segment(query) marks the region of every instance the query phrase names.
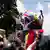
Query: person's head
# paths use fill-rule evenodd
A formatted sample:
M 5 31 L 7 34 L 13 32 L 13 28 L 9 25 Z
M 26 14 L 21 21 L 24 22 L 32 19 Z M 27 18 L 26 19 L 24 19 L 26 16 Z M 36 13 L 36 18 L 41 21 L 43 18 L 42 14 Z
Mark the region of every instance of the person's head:
M 34 15 L 34 20 L 38 20 L 38 14 L 36 12 Z
M 29 17 L 27 17 L 29 18 L 25 17 L 25 23 L 29 23 L 30 21 Z

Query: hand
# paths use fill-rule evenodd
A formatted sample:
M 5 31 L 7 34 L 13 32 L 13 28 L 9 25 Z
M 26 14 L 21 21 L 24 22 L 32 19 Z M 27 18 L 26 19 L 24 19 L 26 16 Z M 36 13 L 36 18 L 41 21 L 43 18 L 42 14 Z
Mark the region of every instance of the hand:
M 36 38 L 36 42 L 40 41 L 38 40 L 40 39 Z

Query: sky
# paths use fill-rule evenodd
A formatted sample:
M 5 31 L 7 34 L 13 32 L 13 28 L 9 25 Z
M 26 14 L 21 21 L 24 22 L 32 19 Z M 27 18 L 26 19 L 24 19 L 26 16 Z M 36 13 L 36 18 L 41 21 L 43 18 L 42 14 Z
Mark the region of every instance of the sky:
M 36 11 L 35 8 L 36 10 L 36 5 L 39 1 L 44 7 L 44 12 L 47 13 L 48 13 L 48 3 L 50 3 L 50 0 L 24 0 L 24 7 L 29 10 Z
M 50 0 L 24 0 L 24 8 L 26 8 L 28 10 L 33 10 L 31 11 L 36 12 L 37 3 L 40 2 L 43 6 L 44 19 L 43 27 L 44 31 L 44 35 L 50 35 Z

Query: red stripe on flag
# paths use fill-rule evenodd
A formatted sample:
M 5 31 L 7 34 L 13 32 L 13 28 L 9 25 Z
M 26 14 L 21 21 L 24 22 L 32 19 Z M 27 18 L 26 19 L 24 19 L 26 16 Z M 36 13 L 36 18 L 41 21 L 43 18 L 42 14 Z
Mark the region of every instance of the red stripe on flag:
M 28 16 L 28 14 L 24 14 L 24 16 Z

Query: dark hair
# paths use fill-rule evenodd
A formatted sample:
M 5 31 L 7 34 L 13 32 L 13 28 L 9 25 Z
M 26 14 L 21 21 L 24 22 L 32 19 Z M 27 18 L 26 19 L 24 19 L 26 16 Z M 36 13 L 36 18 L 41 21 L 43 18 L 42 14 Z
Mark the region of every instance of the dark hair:
M 26 16 L 25 18 L 25 22 L 29 22 L 28 23 L 30 22 L 28 18 Z

